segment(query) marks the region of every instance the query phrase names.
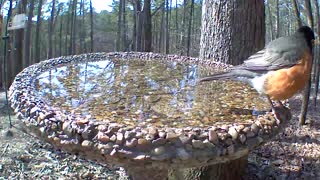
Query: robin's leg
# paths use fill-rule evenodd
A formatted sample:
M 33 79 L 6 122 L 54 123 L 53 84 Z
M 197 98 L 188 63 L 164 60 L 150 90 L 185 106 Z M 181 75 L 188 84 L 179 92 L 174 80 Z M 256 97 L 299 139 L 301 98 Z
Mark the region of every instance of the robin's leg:
M 272 108 L 272 110 L 274 110 L 274 106 L 272 101 L 268 95 L 267 98 Z
M 278 106 L 282 108 L 284 107 L 283 103 L 279 100 L 276 102 L 280 105 Z

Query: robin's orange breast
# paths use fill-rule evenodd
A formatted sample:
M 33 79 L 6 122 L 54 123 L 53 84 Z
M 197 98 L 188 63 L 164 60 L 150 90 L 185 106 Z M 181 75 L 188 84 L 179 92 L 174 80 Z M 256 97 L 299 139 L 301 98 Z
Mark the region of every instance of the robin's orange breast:
M 311 66 L 312 68 L 312 55 L 308 52 L 306 52 L 299 62 L 294 66 L 290 68 L 281 69 L 274 72 L 267 76 L 264 87 L 265 87 L 265 94 L 267 94 L 271 99 L 276 100 L 283 100 L 288 99 L 298 92 L 299 91 L 303 89 L 310 76 Z

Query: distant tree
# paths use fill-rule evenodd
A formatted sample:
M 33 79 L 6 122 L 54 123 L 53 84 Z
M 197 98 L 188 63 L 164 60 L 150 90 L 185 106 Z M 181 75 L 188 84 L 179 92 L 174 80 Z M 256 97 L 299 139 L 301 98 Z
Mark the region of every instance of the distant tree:
M 40 44 L 40 32 L 42 21 L 41 15 L 42 13 L 42 8 L 43 0 L 39 0 L 37 14 L 37 20 L 35 36 L 35 47 L 34 54 L 35 52 L 34 59 L 34 63 L 39 62 L 40 60 L 41 45 Z

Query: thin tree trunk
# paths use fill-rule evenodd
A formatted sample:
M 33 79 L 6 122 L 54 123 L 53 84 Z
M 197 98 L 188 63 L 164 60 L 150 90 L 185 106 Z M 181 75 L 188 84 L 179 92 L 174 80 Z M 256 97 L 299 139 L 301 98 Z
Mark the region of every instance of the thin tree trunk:
M 187 0 L 184 0 L 183 3 L 183 13 L 182 26 L 180 32 L 180 42 L 181 54 L 184 54 L 185 50 L 185 30 L 186 18 L 187 4 Z
M 10 85 L 13 80 L 12 78 L 16 76 L 23 68 L 23 63 L 24 65 L 23 58 L 23 50 L 24 32 L 26 30 L 22 29 L 18 29 L 14 31 L 14 49 L 13 53 L 14 57 L 14 61 L 12 65 L 13 71 L 12 71 L 13 73 L 10 79 L 10 81 L 9 83 Z M 17 14 L 21 14 L 26 12 L 27 0 L 22 0 L 17 3 L 18 10 Z
M 276 27 L 276 33 L 277 31 L 276 37 L 279 38 L 280 36 L 280 15 L 279 4 L 279 0 L 276 0 L 276 24 L 277 22 Z
M 126 28 L 127 30 L 126 23 L 126 6 L 125 2 L 126 4 L 125 0 L 122 0 L 122 39 L 121 37 L 122 41 L 122 46 L 123 46 L 121 50 L 127 51 L 127 33 Z
M 143 21 L 143 14 L 141 10 L 141 4 L 140 0 L 136 0 L 135 3 L 136 1 L 137 18 L 136 23 L 137 21 L 137 28 L 136 35 L 137 33 L 136 39 L 136 43 L 135 41 L 136 46 L 136 50 L 140 52 L 141 50 L 142 52 L 142 37 Z
M 23 66 L 24 68 L 30 65 L 31 63 L 30 59 L 31 45 L 31 36 L 32 24 L 32 20 L 34 8 L 34 0 L 30 0 L 28 16 L 27 25 L 25 32 L 24 51 L 24 61 Z
M 302 22 L 300 17 L 300 13 L 298 8 L 296 0 L 292 0 L 293 7 L 295 14 L 295 15 L 297 22 L 297 26 L 300 27 L 302 26 Z
M 77 25 L 77 0 L 74 0 L 73 3 L 73 11 L 72 26 L 73 24 L 72 33 L 72 54 L 76 54 L 77 53 L 76 50 L 76 43 L 77 27 L 76 29 Z
M 302 104 L 301 108 L 301 112 L 299 120 L 300 125 L 304 125 L 305 123 L 306 118 L 307 114 L 308 107 L 310 95 L 311 83 L 311 73 L 307 84 L 305 88 Z M 313 27 L 313 18 L 312 14 L 311 1 L 309 0 L 305 0 L 305 4 L 308 21 L 310 27 Z M 312 72 L 311 70 L 310 73 Z
M 121 38 L 122 32 L 122 10 L 123 0 L 119 0 L 119 5 L 118 20 L 118 24 L 117 37 L 117 41 L 116 50 L 119 51 L 122 49 L 122 42 Z
M 93 33 L 94 35 L 93 28 L 93 24 L 94 26 L 93 21 L 93 11 L 92 0 L 90 0 L 90 52 L 94 52 L 94 44 Z
M 61 18 L 60 22 L 59 37 L 59 56 L 62 56 L 62 40 L 63 42 L 62 37 L 63 23 L 64 19 L 62 15 Z
M 53 52 L 52 47 L 53 43 L 52 38 L 54 31 L 54 24 L 53 26 L 54 22 L 55 8 L 55 2 L 57 1 L 53 0 L 52 3 L 51 16 L 49 22 L 48 37 L 48 53 L 47 58 L 49 59 L 53 57 L 53 53 L 51 52 Z
M 271 40 L 273 40 L 274 39 L 273 26 L 272 16 L 270 8 L 269 2 L 268 0 L 267 6 L 266 4 L 268 11 L 270 23 L 270 30 Z
M 164 3 L 162 7 L 161 5 L 161 21 L 159 31 L 160 29 L 159 35 L 160 33 L 159 41 L 159 45 L 158 43 L 159 48 L 159 52 L 163 52 L 164 43 L 165 29 L 164 25 L 165 25 L 164 21 L 165 9 L 165 5 Z
M 40 61 L 40 54 L 41 50 L 40 41 L 40 31 L 42 22 L 41 15 L 42 6 L 43 0 L 39 0 L 37 15 L 37 22 L 35 36 L 35 50 L 34 63 L 36 63 Z
M 191 55 L 190 54 L 190 46 L 191 40 L 190 42 L 191 36 L 190 38 L 191 34 L 191 29 L 192 21 L 194 6 L 194 0 L 191 0 L 191 4 L 189 18 L 188 32 L 187 47 L 187 56 Z
M 168 54 L 169 54 L 170 45 L 169 40 L 170 42 L 170 35 L 169 31 L 170 27 L 169 14 L 171 12 L 170 8 L 171 10 L 171 6 L 169 6 L 169 0 L 166 0 L 166 34 L 165 38 L 166 36 L 165 43 L 165 53 Z
M 143 23 L 144 21 L 143 32 L 144 37 L 143 50 L 145 52 L 151 52 L 152 50 L 152 27 L 151 10 L 151 0 L 146 0 L 144 1 L 143 16 L 144 14 Z
M 133 24 L 132 37 L 131 48 L 133 51 L 137 51 L 136 44 L 137 27 L 137 16 L 138 12 L 137 11 L 136 2 L 134 1 L 132 2 L 133 10 Z
M 315 69 L 315 79 L 314 77 L 315 81 L 315 89 L 313 98 L 314 106 L 318 105 L 317 104 L 317 97 L 319 84 L 320 68 L 320 62 L 318 58 L 320 57 L 316 58 L 315 59 L 314 65 Z M 317 34 L 320 34 L 320 20 L 319 9 L 319 5 L 317 1 L 315 0 L 314 1 L 314 2 L 316 9 L 316 14 L 315 18 L 316 16 L 315 22 L 318 22 L 316 23 L 317 29 Z M 318 51 L 319 53 L 319 48 Z

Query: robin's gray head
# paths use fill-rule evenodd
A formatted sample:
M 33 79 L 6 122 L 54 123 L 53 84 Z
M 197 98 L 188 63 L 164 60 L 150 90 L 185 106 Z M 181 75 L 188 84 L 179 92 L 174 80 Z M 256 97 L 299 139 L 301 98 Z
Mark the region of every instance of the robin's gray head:
M 304 26 L 300 27 L 297 31 L 298 33 L 302 33 L 304 36 L 310 49 L 312 49 L 313 41 L 315 40 L 315 36 L 314 33 L 310 27 L 307 26 Z

